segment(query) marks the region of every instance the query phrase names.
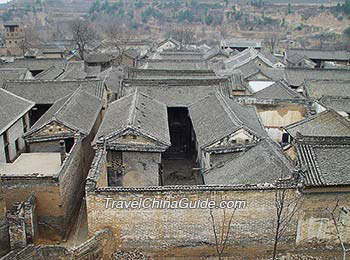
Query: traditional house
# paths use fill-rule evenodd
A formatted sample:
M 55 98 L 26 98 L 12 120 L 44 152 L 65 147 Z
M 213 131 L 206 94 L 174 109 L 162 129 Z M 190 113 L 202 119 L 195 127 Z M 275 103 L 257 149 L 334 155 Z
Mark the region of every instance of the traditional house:
M 96 133 L 102 119 L 102 109 L 103 101 L 97 97 L 85 91 L 82 86 L 73 93 L 56 101 L 50 109 L 36 122 L 24 136 L 27 143 L 28 153 L 23 153 L 12 163 L 0 163 L 2 185 L 7 208 L 11 208 L 14 203 L 19 203 L 26 200 L 29 195 L 35 196 L 37 203 L 36 213 L 38 218 L 39 238 L 58 235 L 62 238 L 66 237 L 72 225 L 84 193 L 84 183 L 94 155 L 91 143 Z M 47 232 L 47 227 L 50 227 L 50 232 Z
M 89 158 L 93 152 L 91 151 L 90 144 L 92 141 L 102 120 L 102 114 L 103 100 L 89 93 L 83 88 L 83 87 L 79 87 L 75 92 L 57 100 L 50 108 L 24 135 L 27 145 L 28 152 L 60 152 L 60 143 L 63 139 L 65 143 L 66 151 L 69 152 L 74 143 L 77 133 L 81 135 L 86 160 L 90 162 Z
M 228 69 L 235 69 L 240 67 L 250 62 L 250 61 L 254 61 L 259 67 L 264 66 L 267 68 L 284 68 L 285 66 L 283 62 L 279 59 L 271 54 L 261 52 L 252 48 L 249 48 L 239 53 L 224 61 L 225 67 Z
M 35 102 L 35 106 L 32 111 L 30 120 L 32 125 L 59 99 L 71 94 L 81 86 L 89 93 L 98 97 L 106 101 L 107 95 L 103 81 L 95 79 L 97 80 L 70 80 L 60 81 L 56 80 L 30 81 L 8 81 L 4 83 L 3 88 L 17 95 L 22 97 L 27 98 Z
M 0 117 L 0 163 L 7 163 L 11 162 L 16 159 L 21 152 L 25 149 L 25 144 L 22 136 L 28 129 L 30 125 L 29 120 L 29 114 L 30 110 L 35 106 L 34 102 L 25 99 L 5 90 L 0 88 L 0 106 L 1 110 Z
M 167 110 L 166 105 L 137 91 L 110 104 L 94 142 L 96 149 L 107 150 L 106 164 L 108 176 L 108 186 L 151 186 L 160 184 L 160 178 L 161 170 L 160 166 L 161 160 L 161 153 L 167 150 L 171 144 L 168 125 Z
M 175 49 L 180 49 L 181 47 L 181 43 L 172 37 L 170 37 L 162 41 L 155 46 L 155 49 L 159 52 L 164 50 Z
M 309 49 L 289 49 L 286 51 L 285 58 L 286 60 L 290 59 L 297 64 L 306 60 L 310 60 L 314 63 L 316 68 L 324 68 L 326 63 L 327 62 L 331 62 L 339 66 L 348 66 L 350 61 L 350 53 L 344 50 L 329 50 Z M 299 62 L 297 60 L 299 56 Z
M 304 86 L 305 80 L 336 80 L 334 81 L 341 80 L 350 80 L 350 74 L 348 69 L 320 69 L 300 68 L 285 68 L 285 80 L 288 84 L 291 87 L 298 90 L 298 92 L 304 92 Z
M 229 48 L 233 50 L 243 51 L 250 48 L 258 50 L 261 50 L 263 40 L 259 39 L 253 39 L 239 38 L 235 38 L 233 39 L 225 40 L 221 40 L 220 44 L 220 48 L 225 49 Z
M 254 146 L 262 139 L 268 137 L 259 118 L 256 109 L 252 106 L 245 106 L 241 105 L 235 101 L 227 98 L 218 93 L 209 96 L 189 106 L 189 112 L 193 125 L 196 141 L 197 161 L 203 170 L 208 169 L 231 157 L 235 156 L 235 153 L 241 152 Z
M 313 104 L 313 110 L 317 113 L 321 112 L 329 108 L 333 109 L 337 111 L 346 118 L 349 118 L 349 114 L 348 101 L 350 97 L 350 80 L 338 80 L 305 80 L 304 87 L 305 95 Z
M 34 76 L 52 67 L 53 66 L 58 69 L 62 68 L 63 69 L 65 65 L 65 61 L 66 62 L 64 58 L 15 58 L 13 61 L 9 62 L 1 62 L 0 64 L 0 68 L 24 68 L 29 70 L 32 74 Z

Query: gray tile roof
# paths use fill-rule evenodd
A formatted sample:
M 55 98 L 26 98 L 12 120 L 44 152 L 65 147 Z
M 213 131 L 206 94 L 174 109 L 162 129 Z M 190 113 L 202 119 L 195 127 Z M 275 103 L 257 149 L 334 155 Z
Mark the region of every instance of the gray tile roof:
M 304 99 L 299 93 L 295 91 L 290 88 L 282 81 L 279 81 L 261 90 L 254 93 L 254 97 L 258 99 Z
M 111 138 L 119 135 L 128 130 L 134 131 L 152 139 L 160 143 L 164 146 L 170 146 L 170 137 L 168 125 L 167 108 L 165 104 L 160 102 L 137 91 L 111 103 L 108 108 L 100 128 L 95 138 L 96 142 L 102 142 Z
M 59 99 L 73 93 L 76 90 L 81 86 L 88 92 L 102 99 L 104 92 L 104 86 L 102 80 L 83 80 L 61 81 L 54 81 L 9 81 L 4 83 L 3 88 L 17 95 L 35 102 L 37 104 L 52 104 Z
M 263 53 L 251 48 L 249 48 L 235 55 L 224 61 L 225 67 L 229 69 L 235 69 L 258 58 L 264 62 L 267 65 L 271 67 L 280 62 L 282 63 L 283 62 L 270 54 Z
M 205 60 L 209 60 L 217 56 L 223 56 L 227 58 L 231 56 L 230 55 L 228 51 L 223 49 L 219 47 L 215 47 L 215 48 L 209 50 L 203 55 L 203 59 Z
M 302 86 L 305 80 L 350 80 L 350 71 L 347 69 L 323 69 L 301 68 L 286 68 L 285 71 L 285 79 L 288 84 L 294 86 Z
M 350 97 L 350 80 L 308 80 L 306 81 L 305 82 L 305 91 L 307 95 L 308 96 L 313 99 L 317 100 L 321 98 L 323 96 L 329 96 L 346 97 Z M 350 70 L 349 69 L 348 74 L 350 74 Z
M 262 140 L 257 145 L 237 156 L 211 169 L 204 173 L 205 184 L 272 184 L 280 178 L 286 179 L 291 177 L 292 173 L 292 167 L 291 163 L 284 155 L 281 149 L 276 144 L 269 140 Z
M 29 77 L 33 77 L 32 76 L 28 69 L 24 68 L 0 68 L 0 83 L 2 87 L 3 82 L 7 80 L 20 80 L 29 79 Z
M 140 80 L 140 84 L 135 82 L 130 84 L 130 86 L 123 86 L 123 90 L 124 96 L 134 92 L 136 88 L 141 92 L 159 101 L 165 103 L 169 107 L 187 107 L 191 104 L 211 94 L 215 93 L 221 89 L 219 81 L 216 79 L 211 79 L 212 83 L 208 80 L 200 81 L 202 80 L 183 80 L 156 80 L 152 84 L 152 80 L 147 81 L 145 80 Z
M 58 78 L 64 71 L 64 69 L 62 68 L 57 68 L 54 66 L 53 66 L 49 68 L 40 73 L 35 76 L 35 80 L 54 80 Z
M 99 63 L 108 62 L 114 59 L 113 55 L 105 53 L 92 53 L 88 55 L 87 56 L 85 59 L 86 62 L 89 63 Z
M 71 61 L 67 62 L 64 73 L 58 77 L 58 80 L 69 80 L 76 79 L 81 80 L 86 78 L 88 74 L 88 73 L 85 72 L 85 66 L 84 61 Z
M 298 144 L 297 149 L 298 158 L 304 177 L 304 182 L 306 186 L 325 186 L 350 185 L 350 164 L 348 163 L 350 159 L 350 145 L 316 145 Z
M 0 88 L 0 134 L 1 134 L 16 121 L 31 109 L 34 105 L 34 103 L 21 97 L 15 95 L 5 90 Z
M 234 39 L 230 39 L 222 40 L 220 44 L 222 47 L 241 48 L 261 48 L 263 40 L 261 39 L 256 39 L 238 38 L 232 38 Z
M 332 110 L 328 110 L 321 113 L 298 122 L 290 125 L 286 127 L 286 131 L 293 137 L 295 138 L 298 132 L 303 136 L 324 137 L 350 137 L 350 122 L 334 111 Z
M 332 109 L 336 111 L 341 111 L 345 112 L 350 113 L 350 96 L 348 97 L 327 96 L 326 96 L 323 96 L 319 101 L 321 104 L 322 105 L 328 108 Z
M 175 60 L 163 59 L 149 59 L 146 64 L 141 67 L 143 69 L 152 69 L 173 70 L 209 70 L 209 66 L 207 62 L 206 61 L 198 60 L 181 60 L 181 61 L 174 59 Z
M 240 129 L 244 129 L 257 137 L 262 138 L 267 136 L 262 124 L 259 119 L 258 115 L 254 106 L 248 106 L 242 105 L 231 99 L 224 97 L 222 94 L 216 93 L 196 102 L 189 107 L 189 112 L 199 146 L 203 148 L 235 132 Z
M 15 58 L 13 62 L 0 63 L 0 68 L 26 68 L 30 70 L 31 71 L 46 70 L 53 66 L 57 68 L 64 68 L 65 64 L 65 59 L 61 58 Z
M 287 57 L 297 54 L 302 57 L 305 56 L 313 60 L 329 60 L 333 61 L 335 60 L 342 61 L 346 61 L 350 60 L 350 53 L 346 51 L 342 50 L 329 50 L 309 49 L 291 49 L 287 50 Z
M 80 133 L 86 135 L 90 133 L 96 121 L 97 117 L 101 110 L 103 105 L 103 100 L 95 96 L 90 94 L 83 89 L 83 87 L 79 87 L 74 93 L 60 99 L 55 102 L 50 108 L 30 129 L 24 136 L 28 136 L 34 133 L 46 125 L 52 122 L 56 122 L 61 124 L 67 127 L 72 130 Z

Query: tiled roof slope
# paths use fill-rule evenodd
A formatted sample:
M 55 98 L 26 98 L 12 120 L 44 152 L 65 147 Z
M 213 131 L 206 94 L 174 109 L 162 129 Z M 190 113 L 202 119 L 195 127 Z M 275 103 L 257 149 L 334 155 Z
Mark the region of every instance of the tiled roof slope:
M 331 96 L 346 97 L 350 97 L 350 80 L 342 80 L 338 79 L 340 80 L 309 80 L 305 81 L 305 91 L 308 96 L 316 100 L 320 99 L 323 96 Z M 350 75 L 350 70 L 348 72 Z
M 334 111 L 332 110 L 328 110 L 321 113 L 298 122 L 290 125 L 286 127 L 286 131 L 295 138 L 298 132 L 303 136 L 326 137 L 346 137 L 350 136 L 350 122 Z
M 117 100 L 110 104 L 107 111 L 100 128 L 96 136 L 96 141 L 101 143 L 105 139 L 107 140 L 124 132 L 125 130 L 130 129 L 140 133 L 148 137 L 165 145 L 170 145 L 170 138 L 168 125 L 167 110 L 166 105 L 142 93 L 135 91 L 134 93 Z
M 16 121 L 32 108 L 34 105 L 34 103 L 21 97 L 15 95 L 5 90 L 0 88 L 0 134 L 1 134 Z
M 213 168 L 204 173 L 205 184 L 264 184 L 269 183 L 271 184 L 281 178 L 289 178 L 292 174 L 292 167 L 291 163 L 284 155 L 280 148 L 270 140 L 265 139 L 261 141 L 255 146 L 239 155 L 239 156 L 225 162 L 224 163 Z
M 348 163 L 350 159 L 350 145 L 311 145 L 303 144 L 297 146 L 297 151 L 300 164 L 304 177 L 305 186 L 325 186 L 346 185 L 350 185 L 350 164 Z
M 256 92 L 254 95 L 255 98 L 264 99 L 302 99 L 303 97 L 298 93 L 287 86 L 284 82 L 280 81 L 279 81 L 261 90 Z
M 37 104 L 52 104 L 59 99 L 71 94 L 81 86 L 89 93 L 98 97 L 101 98 L 103 97 L 104 89 L 103 82 L 99 80 L 82 80 L 60 81 L 9 81 L 4 83 L 3 88 L 17 95 L 28 99 L 33 101 Z
M 259 137 L 266 137 L 266 133 L 258 117 L 255 107 L 251 106 L 244 106 L 231 99 L 225 97 L 221 94 L 217 93 L 215 95 L 211 95 L 191 105 L 189 108 L 190 115 L 192 122 L 200 147 L 204 147 L 218 141 L 242 128 Z
M 97 117 L 101 110 L 103 105 L 103 100 L 95 96 L 90 94 L 81 87 L 74 92 L 74 93 L 60 99 L 55 102 L 50 108 L 31 128 L 25 135 L 26 136 L 30 135 L 44 126 L 52 122 L 60 123 L 69 128 L 85 135 L 89 134 L 96 121 Z

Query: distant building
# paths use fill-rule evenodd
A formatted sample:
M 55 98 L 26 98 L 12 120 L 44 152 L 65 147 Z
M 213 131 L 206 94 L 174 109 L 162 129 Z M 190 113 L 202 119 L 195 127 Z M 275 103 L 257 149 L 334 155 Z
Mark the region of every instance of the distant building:
M 24 54 L 25 37 L 25 33 L 23 24 L 14 22 L 9 22 L 4 24 L 5 32 L 6 32 L 5 37 L 5 45 L 9 56 L 20 56 Z
M 243 51 L 249 48 L 252 48 L 257 50 L 261 50 L 262 48 L 262 44 L 263 40 L 261 39 L 253 39 L 237 38 L 233 38 L 235 39 L 231 39 L 221 40 L 220 45 L 221 48 L 223 49 L 227 49 L 229 48 L 233 50 Z

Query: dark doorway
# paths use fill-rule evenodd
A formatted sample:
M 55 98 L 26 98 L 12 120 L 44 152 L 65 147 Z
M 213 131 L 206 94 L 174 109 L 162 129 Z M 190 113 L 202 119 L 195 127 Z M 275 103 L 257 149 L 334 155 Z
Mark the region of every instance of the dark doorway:
M 34 124 L 43 114 L 47 112 L 52 105 L 48 104 L 38 104 L 31 110 L 30 117 L 30 126 L 34 125 Z
M 170 107 L 168 110 L 168 121 L 171 141 L 171 145 L 166 152 L 162 154 L 162 164 L 161 181 L 162 185 L 193 185 L 198 183 L 197 178 L 193 169 L 195 168 L 195 142 L 194 133 L 191 120 L 190 119 L 188 109 L 184 107 Z
M 171 159 L 179 159 L 190 158 L 194 149 L 194 140 L 192 140 L 192 124 L 189 115 L 188 109 L 184 107 L 173 107 L 175 108 L 170 107 L 168 110 L 168 120 L 171 142 L 171 147 L 164 153 L 164 158 Z

